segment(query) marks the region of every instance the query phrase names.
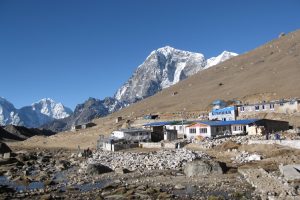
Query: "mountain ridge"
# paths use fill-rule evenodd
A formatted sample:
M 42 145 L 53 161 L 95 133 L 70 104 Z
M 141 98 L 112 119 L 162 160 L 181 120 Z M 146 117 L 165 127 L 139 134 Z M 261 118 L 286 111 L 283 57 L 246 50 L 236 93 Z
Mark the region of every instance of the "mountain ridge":
M 137 67 L 135 71 L 129 79 L 117 91 L 113 97 L 107 97 L 103 100 L 92 98 L 90 98 L 83 103 L 76 106 L 73 115 L 62 120 L 54 120 L 54 121 L 44 125 L 43 128 L 55 131 L 63 131 L 69 129 L 72 125 L 86 123 L 97 117 L 103 117 L 141 100 L 150 97 L 165 88 L 167 88 L 204 69 L 207 64 L 207 61 L 203 54 L 180 50 L 169 46 L 165 46 L 151 52 L 143 63 Z M 223 58 L 221 54 L 219 56 L 221 62 L 237 55 L 237 53 L 227 52 L 226 57 Z
M 4 98 L 0 96 L 0 125 L 8 125 L 10 124 L 20 126 L 25 126 L 31 128 L 35 128 L 52 121 L 55 119 L 60 119 L 65 118 L 72 114 L 72 110 L 66 107 L 61 103 L 57 103 L 53 100 L 49 98 L 45 98 L 33 103 L 29 106 L 25 106 L 18 109 L 10 102 Z

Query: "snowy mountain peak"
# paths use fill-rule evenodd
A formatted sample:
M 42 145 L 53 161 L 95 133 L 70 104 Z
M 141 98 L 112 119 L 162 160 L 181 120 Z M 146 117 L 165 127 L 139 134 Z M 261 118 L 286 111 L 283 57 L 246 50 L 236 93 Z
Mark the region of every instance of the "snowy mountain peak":
M 44 98 L 39 101 L 35 103 L 32 104 L 32 110 L 50 117 L 56 119 L 60 119 L 68 117 L 72 113 L 71 109 L 68 108 L 63 105 L 62 103 L 58 102 L 58 103 L 53 100 L 54 99 L 48 98 Z
M 232 52 L 226 51 L 222 52 L 219 56 L 211 58 L 206 60 L 203 54 L 180 50 L 169 46 L 166 46 L 153 51 L 152 51 L 146 59 L 137 69 L 129 80 L 116 92 L 115 97 L 117 100 L 126 105 L 133 103 L 139 100 L 153 95 L 160 90 L 168 87 L 173 85 L 186 78 L 202 70 L 209 67 L 220 63 L 238 54 Z
M 206 61 L 203 54 L 180 50 L 174 48 L 169 46 L 165 46 L 156 50 L 151 52 L 151 53 L 144 62 L 137 69 L 131 78 L 119 89 L 115 95 L 115 98 L 123 103 L 128 104 L 133 103 L 139 100 L 155 94 L 157 91 L 175 84 L 191 75 L 196 73 L 205 67 Z
M 26 106 L 19 109 L 15 108 L 12 103 L 8 102 L 5 98 L 0 97 L 0 125 L 6 125 L 10 124 L 31 127 L 38 127 L 55 119 L 60 119 L 68 117 L 72 114 L 72 110 L 66 107 L 61 103 L 57 103 L 53 100 L 49 98 L 44 98 L 39 101 L 34 103 L 30 106 Z
M 221 54 L 216 57 L 212 57 L 207 60 L 207 65 L 206 63 L 205 69 L 206 69 L 212 66 L 216 65 L 229 59 L 233 57 L 239 55 L 236 53 L 227 51 L 223 51 Z

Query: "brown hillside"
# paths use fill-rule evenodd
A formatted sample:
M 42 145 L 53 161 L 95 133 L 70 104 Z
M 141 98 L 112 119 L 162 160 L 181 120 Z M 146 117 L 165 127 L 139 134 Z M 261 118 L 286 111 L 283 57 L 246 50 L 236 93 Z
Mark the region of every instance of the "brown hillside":
M 132 105 L 122 110 L 104 118 L 94 120 L 97 126 L 92 128 L 74 133 L 72 132 L 65 132 L 49 137 L 33 137 L 21 144 L 29 146 L 56 147 L 63 147 L 76 148 L 79 144 L 83 147 L 93 147 L 96 143 L 99 134 L 109 134 L 111 130 L 121 126 L 122 124 L 115 124 L 114 120 L 116 116 L 123 116 L 123 118 L 131 119 L 150 113 L 171 113 L 182 112 L 183 110 L 197 112 L 209 109 L 209 106 L 213 100 L 218 99 L 230 100 L 235 99 L 250 102 L 261 100 L 277 99 L 295 97 L 300 97 L 300 30 L 298 30 L 266 44 L 245 54 L 238 56 L 211 68 L 203 71 L 171 87 L 164 90 L 153 96 Z M 300 120 L 294 120 L 296 124 Z
M 148 98 L 129 107 L 119 113 L 129 113 L 134 112 L 134 115 L 140 115 L 141 113 L 158 112 L 168 112 L 181 111 L 185 109 L 189 111 L 200 110 L 206 110 L 211 102 L 216 99 L 222 99 L 227 100 L 236 99 L 248 102 L 260 100 L 276 99 L 294 97 L 300 97 L 300 29 L 280 38 L 272 41 L 254 50 L 239 56 L 235 57 L 216 66 L 201 72 L 175 85 L 160 92 L 155 96 Z

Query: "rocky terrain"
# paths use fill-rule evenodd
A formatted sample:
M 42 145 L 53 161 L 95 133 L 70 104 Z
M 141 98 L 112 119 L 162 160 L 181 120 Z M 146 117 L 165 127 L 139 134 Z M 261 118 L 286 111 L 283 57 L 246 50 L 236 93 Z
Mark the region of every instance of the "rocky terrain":
M 12 150 L 4 144 L 0 144 L 0 153 L 2 157 L 0 161 L 0 198 L 5 199 L 17 198 L 34 199 L 123 199 L 247 199 L 297 199 L 300 194 L 300 187 L 298 179 L 287 180 L 281 169 L 286 165 L 297 164 L 300 159 L 300 150 L 276 145 L 259 145 L 247 144 L 252 140 L 263 140 L 263 137 L 238 136 L 234 137 L 217 138 L 196 143 L 191 143 L 181 149 L 143 149 L 139 148 L 116 152 L 110 152 L 98 150 L 93 150 L 91 155 L 85 156 L 83 149 L 76 150 L 43 148 L 28 148 L 12 146 Z M 298 139 L 299 135 L 294 132 L 292 139 Z

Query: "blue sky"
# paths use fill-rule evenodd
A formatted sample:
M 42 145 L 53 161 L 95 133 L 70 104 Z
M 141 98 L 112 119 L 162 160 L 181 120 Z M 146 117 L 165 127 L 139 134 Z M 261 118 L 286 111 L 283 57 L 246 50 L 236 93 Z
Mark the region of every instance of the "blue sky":
M 168 45 L 180 49 L 203 53 L 207 57 L 215 56 L 226 50 L 242 53 L 246 52 L 275 38 L 282 32 L 289 32 L 300 28 L 300 1 L 296 0 L 251 0 L 245 1 L 235 0 L 231 1 L 169 0 L 105 0 L 100 1 L 56 0 L 0 0 L 0 57 L 1 89 L 0 96 L 4 97 L 10 101 L 18 108 L 29 104 L 45 97 L 50 97 L 72 108 L 77 104 L 81 103 L 89 97 L 103 98 L 107 96 L 112 96 L 116 91 L 131 75 L 139 64 L 141 64 L 152 50 Z

